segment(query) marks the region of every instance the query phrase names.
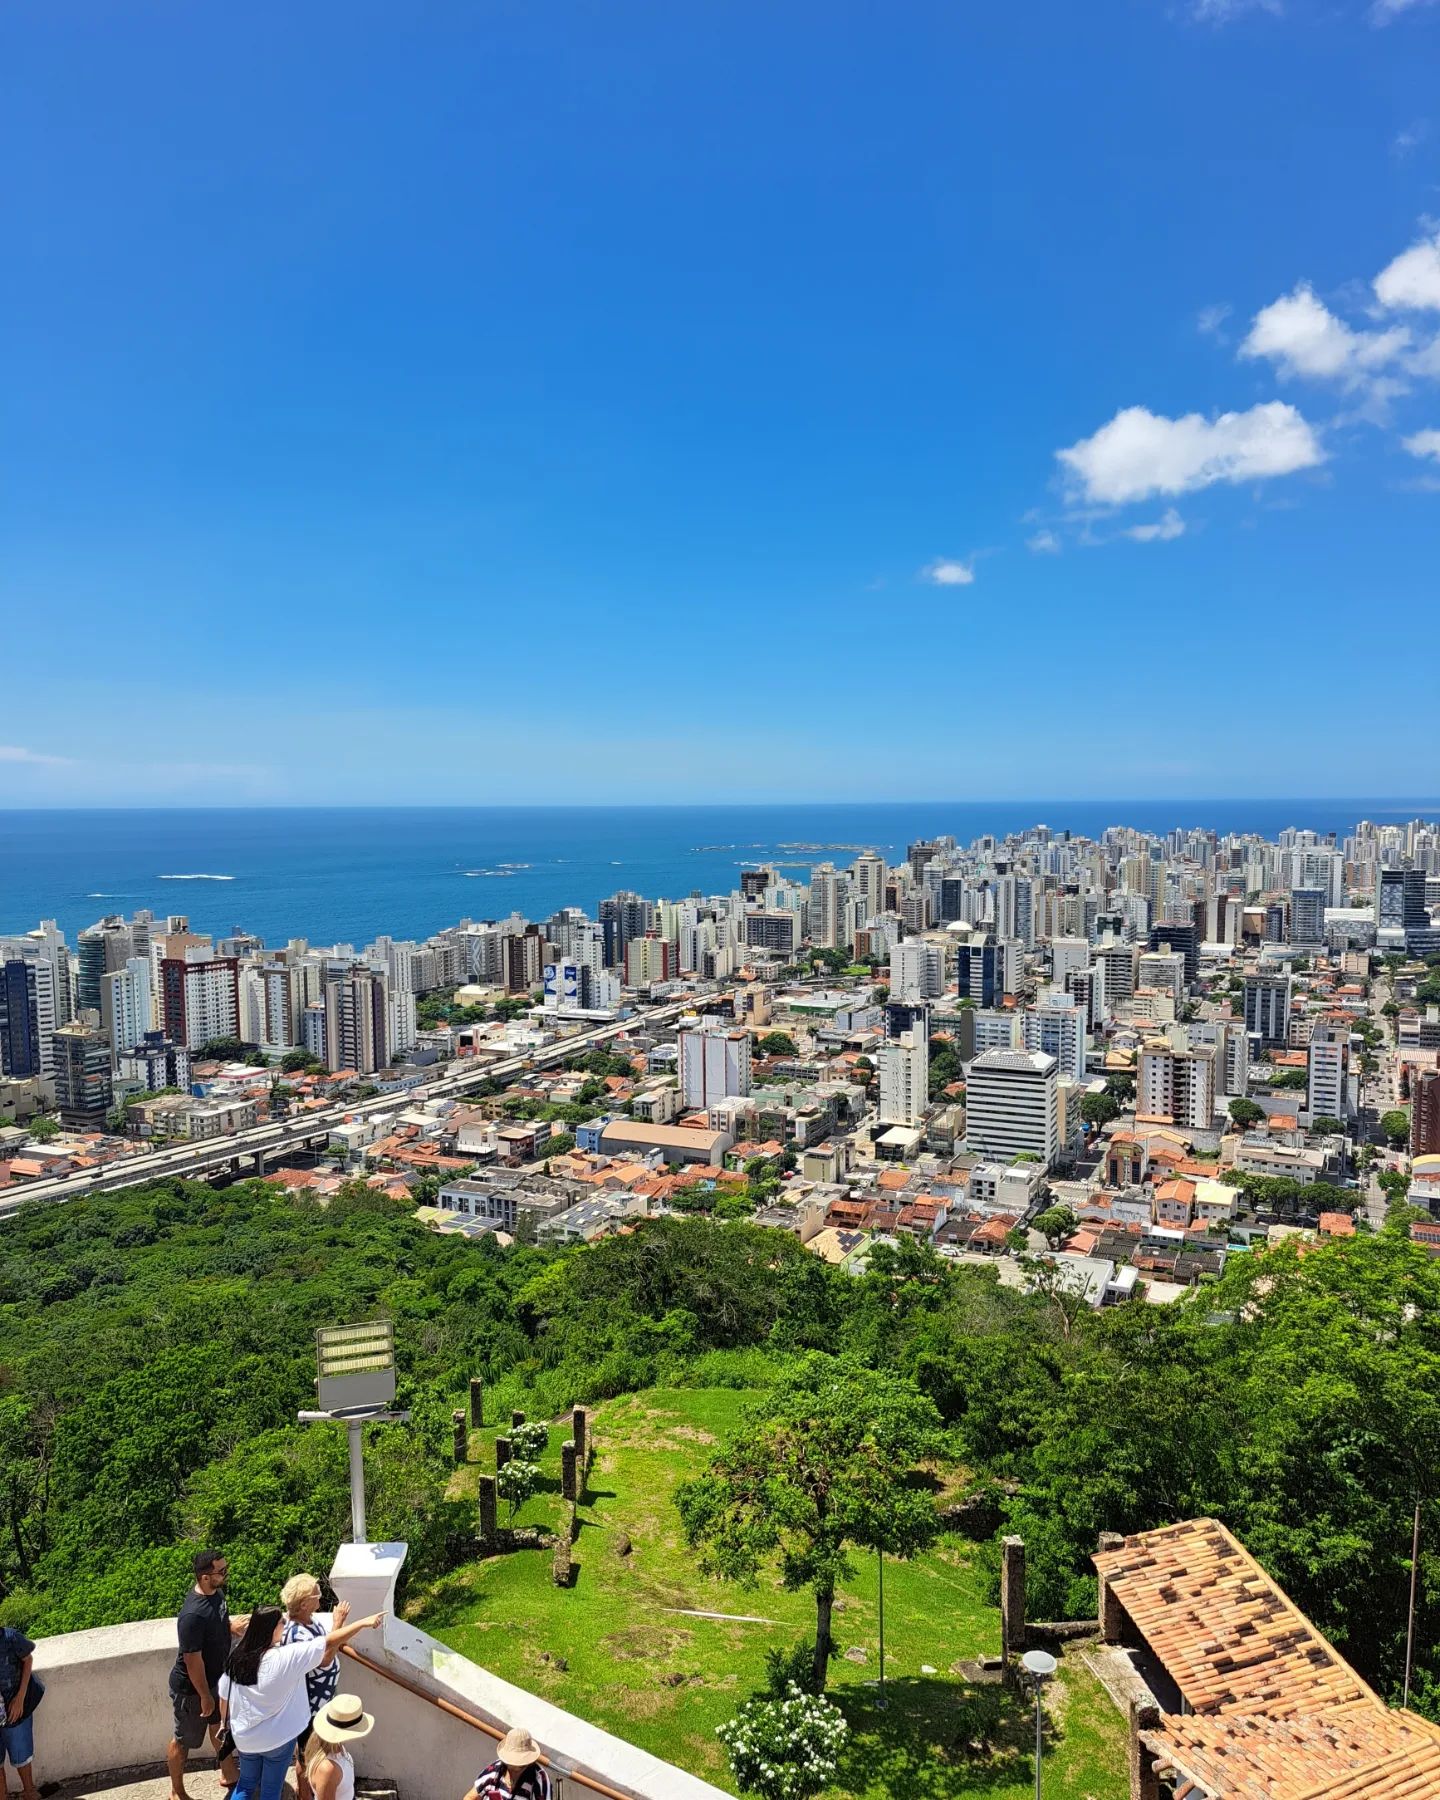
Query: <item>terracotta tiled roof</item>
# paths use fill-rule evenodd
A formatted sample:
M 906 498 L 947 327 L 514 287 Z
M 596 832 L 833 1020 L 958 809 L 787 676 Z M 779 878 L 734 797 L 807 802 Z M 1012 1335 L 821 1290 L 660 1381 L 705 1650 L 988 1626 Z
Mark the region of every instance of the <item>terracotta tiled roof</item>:
M 1276 1720 L 1258 1716 L 1168 1717 L 1163 1731 L 1143 1734 L 1161 1764 L 1203 1793 L 1235 1800 L 1357 1800 L 1432 1797 L 1440 1791 L 1440 1729 L 1410 1714 L 1359 1706 L 1323 1717 Z
M 1389 1710 L 1221 1524 L 1202 1518 L 1140 1535 L 1094 1558 L 1102 1579 L 1175 1681 L 1191 1711 L 1165 1717 L 1160 1727 L 1140 1734 L 1161 1773 L 1186 1800 L 1440 1800 L 1440 1727 L 1407 1712 Z
M 1120 1549 L 1098 1552 L 1093 1560 L 1102 1578 L 1173 1678 L 1195 1713 L 1262 1713 L 1272 1718 L 1319 1713 L 1357 1700 L 1380 1706 L 1377 1697 L 1225 1528 L 1214 1520 L 1198 1519 L 1130 1537 Z

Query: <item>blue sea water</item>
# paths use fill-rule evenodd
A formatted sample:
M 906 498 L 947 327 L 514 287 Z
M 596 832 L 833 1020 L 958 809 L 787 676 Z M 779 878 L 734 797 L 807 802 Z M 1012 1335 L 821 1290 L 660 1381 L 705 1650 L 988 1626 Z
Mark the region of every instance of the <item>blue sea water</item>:
M 947 833 L 963 842 L 1043 824 L 1092 838 L 1113 824 L 1163 833 L 1178 826 L 1275 835 L 1289 825 L 1345 834 L 1360 818 L 1392 823 L 1440 814 L 1437 800 L 1047 801 L 599 808 L 398 808 L 0 811 L 0 933 L 28 930 L 43 917 L 56 919 L 70 936 L 106 913 L 149 907 L 158 915 L 186 913 L 194 929 L 222 934 L 240 925 L 274 944 L 299 936 L 316 943 L 363 943 L 378 933 L 417 939 L 459 920 L 501 917 L 515 910 L 538 920 L 571 903 L 594 913 L 598 900 L 622 887 L 653 897 L 730 891 L 747 861 L 791 862 L 798 878 L 818 860 L 849 861 L 853 848 L 871 847 L 895 861 L 913 839 Z

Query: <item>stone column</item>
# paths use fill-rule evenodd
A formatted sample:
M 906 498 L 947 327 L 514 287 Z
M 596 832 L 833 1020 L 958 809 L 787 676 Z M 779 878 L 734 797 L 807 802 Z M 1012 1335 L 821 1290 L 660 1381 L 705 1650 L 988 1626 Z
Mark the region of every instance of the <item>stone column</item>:
M 511 1458 L 512 1448 L 510 1439 L 506 1435 L 496 1438 L 496 1463 L 497 1473 Z
M 577 1499 L 578 1488 L 577 1481 L 577 1458 L 575 1445 L 568 1441 L 563 1443 L 561 1448 L 562 1464 L 562 1495 L 565 1500 L 573 1502 Z
M 498 1520 L 496 1479 L 492 1476 L 480 1476 L 478 1483 L 478 1505 L 479 1535 L 482 1545 L 487 1548 L 493 1546 L 497 1538 Z
M 526 1423 L 526 1416 L 524 1412 L 520 1410 L 512 1410 L 511 1417 L 511 1426 L 512 1430 L 521 1426 Z
M 582 1469 L 586 1466 L 587 1450 L 587 1435 L 588 1423 L 585 1408 L 575 1407 L 572 1411 L 572 1435 L 576 1450 L 578 1466 Z
M 484 1385 L 481 1377 L 471 1377 L 469 1383 L 469 1397 L 470 1421 L 472 1428 L 479 1429 L 484 1424 L 483 1413 Z
M 1132 1698 L 1129 1705 L 1129 1800 L 1160 1800 L 1160 1789 L 1155 1756 L 1141 1741 L 1141 1732 L 1156 1729 L 1160 1723 L 1159 1708 L 1153 1702 Z
M 1000 1580 L 1000 1597 L 1002 1644 L 1002 1659 L 1008 1669 L 1024 1650 L 1026 1631 L 1025 1555 L 1024 1540 L 1017 1535 L 1008 1535 L 1002 1541 L 1002 1562 Z
M 455 1463 L 462 1464 L 468 1460 L 468 1438 L 465 1409 L 457 1409 L 452 1412 L 453 1442 L 453 1455 Z
M 1124 1625 L 1124 1612 L 1106 1577 L 1101 1573 L 1098 1590 L 1099 1595 L 1098 1616 L 1101 1641 L 1108 1645 L 1117 1645 L 1123 1641 Z M 1113 1532 L 1101 1532 L 1098 1539 L 1097 1550 L 1102 1553 L 1122 1548 L 1125 1540 L 1122 1534 Z

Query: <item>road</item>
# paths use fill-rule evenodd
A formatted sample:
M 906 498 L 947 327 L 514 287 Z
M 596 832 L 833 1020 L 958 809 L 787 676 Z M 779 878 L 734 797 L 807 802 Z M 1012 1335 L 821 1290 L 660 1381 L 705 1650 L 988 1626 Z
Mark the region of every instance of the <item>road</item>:
M 257 1157 L 268 1160 L 327 1135 L 333 1126 L 441 1098 L 458 1098 L 491 1078 L 508 1076 L 569 1059 L 636 1028 L 668 1023 L 695 1007 L 695 999 L 689 998 L 576 1034 L 531 1053 L 483 1063 L 466 1060 L 467 1068 L 450 1064 L 438 1079 L 404 1091 L 331 1107 L 212 1140 L 182 1144 L 118 1160 L 100 1170 L 25 1185 L 23 1190 L 0 1194 L 0 1219 L 36 1201 L 64 1201 L 80 1195 L 127 1187 L 164 1177 L 195 1177 L 222 1171 L 234 1162 Z

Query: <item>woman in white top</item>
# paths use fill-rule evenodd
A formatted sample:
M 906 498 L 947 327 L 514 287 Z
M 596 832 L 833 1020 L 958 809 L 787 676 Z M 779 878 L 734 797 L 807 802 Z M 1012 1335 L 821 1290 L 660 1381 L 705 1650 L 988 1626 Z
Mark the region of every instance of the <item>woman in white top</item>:
M 356 1635 L 381 1624 L 382 1613 L 337 1625 L 326 1635 L 288 1644 L 282 1643 L 286 1616 L 278 1607 L 262 1606 L 253 1611 L 219 1684 L 220 1710 L 236 1744 L 240 1773 L 233 1800 L 279 1800 L 297 1739 L 311 1718 L 305 1675 L 323 1664 Z
M 306 1777 L 316 1800 L 354 1800 L 355 1772 L 348 1744 L 369 1735 L 375 1720 L 363 1711 L 360 1700 L 353 1695 L 337 1694 L 316 1713 L 306 1753 Z

